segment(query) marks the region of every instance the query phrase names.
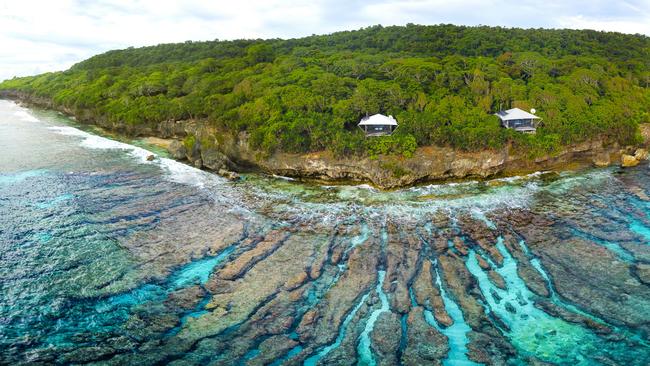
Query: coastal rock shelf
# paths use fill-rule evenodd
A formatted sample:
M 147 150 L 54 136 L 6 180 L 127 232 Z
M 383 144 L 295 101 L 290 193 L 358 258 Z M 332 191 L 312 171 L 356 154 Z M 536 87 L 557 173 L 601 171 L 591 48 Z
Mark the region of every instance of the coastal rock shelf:
M 76 128 L 73 122 L 54 112 L 26 110 L 8 102 L 0 102 L 0 144 L 4 158 L 0 162 L 0 305 L 0 364 L 27 364 L 322 365 L 397 365 L 608 364 L 647 365 L 650 361 L 650 170 L 647 162 L 626 170 L 611 168 L 561 174 L 540 174 L 490 181 L 421 186 L 390 192 L 378 191 L 366 186 L 313 186 L 262 175 L 247 175 L 236 183 L 171 160 L 149 147 L 114 141 Z
M 639 124 L 641 139 L 636 146 L 624 146 L 597 138 L 565 146 L 556 152 L 531 158 L 530 153 L 507 147 L 469 152 L 462 149 L 434 145 L 418 147 L 411 157 L 396 155 L 384 155 L 379 159 L 369 156 L 336 156 L 330 151 L 325 150 L 306 153 L 290 153 L 278 151 L 271 154 L 263 153 L 251 146 L 249 133 L 241 133 L 236 137 L 215 129 L 209 122 L 193 120 L 163 121 L 155 126 L 145 125 L 127 125 L 90 117 L 85 113 L 57 105 L 53 100 L 28 93 L 11 90 L 0 90 L 0 97 L 16 100 L 27 105 L 58 110 L 88 125 L 97 126 L 114 133 L 143 137 L 142 141 L 147 141 L 166 150 L 170 156 L 198 168 L 205 169 L 232 180 L 242 178 L 236 171 L 248 172 L 253 171 L 282 176 L 286 178 L 339 183 L 368 183 L 383 190 L 401 188 L 423 183 L 465 179 L 482 179 L 533 173 L 539 171 L 558 171 L 592 167 L 606 167 L 616 164 L 625 167 L 635 166 L 648 160 L 647 149 L 650 145 L 650 123 Z

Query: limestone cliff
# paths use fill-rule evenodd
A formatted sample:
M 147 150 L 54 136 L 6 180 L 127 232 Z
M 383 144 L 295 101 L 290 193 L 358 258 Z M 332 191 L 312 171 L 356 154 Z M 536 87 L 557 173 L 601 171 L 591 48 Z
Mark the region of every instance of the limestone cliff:
M 0 97 L 13 99 L 29 104 L 58 110 L 75 117 L 79 122 L 97 125 L 111 131 L 132 136 L 148 136 L 171 140 L 165 144 L 174 158 L 188 161 L 195 166 L 224 174 L 228 171 L 258 171 L 297 178 L 337 181 L 349 181 L 368 182 L 382 189 L 390 189 L 422 182 L 442 180 L 479 179 L 529 173 L 537 171 L 575 169 L 590 166 L 608 166 L 621 160 L 623 154 L 634 155 L 638 147 L 632 146 L 605 145 L 597 140 L 573 145 L 554 155 L 532 158 L 523 153 L 517 153 L 508 148 L 468 153 L 449 148 L 431 146 L 418 148 L 413 157 L 381 156 L 375 159 L 354 157 L 337 158 L 327 151 L 304 154 L 277 153 L 267 156 L 250 148 L 246 133 L 241 133 L 236 137 L 221 133 L 203 121 L 167 121 L 154 125 L 132 125 L 113 123 L 95 116 L 88 110 L 71 110 L 57 105 L 48 99 L 26 94 L 5 91 L 0 93 Z M 646 147 L 650 142 L 650 126 L 642 125 L 641 132 Z

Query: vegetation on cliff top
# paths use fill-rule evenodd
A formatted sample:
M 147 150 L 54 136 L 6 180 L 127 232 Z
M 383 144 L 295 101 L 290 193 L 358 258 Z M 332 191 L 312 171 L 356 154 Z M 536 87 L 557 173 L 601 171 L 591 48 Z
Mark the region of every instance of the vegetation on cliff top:
M 338 155 L 411 154 L 418 145 L 441 145 L 469 151 L 502 147 L 510 143 L 535 155 L 555 152 L 565 145 L 595 138 L 623 144 L 635 143 L 639 140 L 638 123 L 650 121 L 650 38 L 640 35 L 570 30 L 514 29 L 444 25 L 432 26 L 408 25 L 404 27 L 372 27 L 360 30 L 294 39 L 189 42 L 107 52 L 82 62 L 65 71 L 9 80 L 0 84 L 0 90 L 17 90 L 52 99 L 58 105 L 116 123 L 154 125 L 166 120 L 198 119 L 215 126 L 222 133 L 238 134 L 246 130 L 253 147 L 268 153 L 276 151 L 295 152 L 330 150 Z M 501 128 L 493 112 L 511 107 L 536 108 L 544 123 L 536 135 L 522 135 Z M 400 123 L 400 129 L 391 137 L 366 139 L 356 126 L 362 116 L 375 113 L 393 114 Z

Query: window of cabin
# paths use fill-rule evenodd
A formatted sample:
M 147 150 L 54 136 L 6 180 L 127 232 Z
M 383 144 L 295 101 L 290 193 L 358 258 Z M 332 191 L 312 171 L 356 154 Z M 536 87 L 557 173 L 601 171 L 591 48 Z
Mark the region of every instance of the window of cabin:
M 511 125 L 513 128 L 524 127 L 530 126 L 530 120 L 520 119 L 518 120 L 513 120 L 511 121 Z

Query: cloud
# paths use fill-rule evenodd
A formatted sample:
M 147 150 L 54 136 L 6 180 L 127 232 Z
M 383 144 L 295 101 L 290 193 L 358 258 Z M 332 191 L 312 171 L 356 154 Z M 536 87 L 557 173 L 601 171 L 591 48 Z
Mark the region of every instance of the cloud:
M 650 35 L 650 4 L 648 0 L 607 1 L 603 0 L 582 1 L 538 0 L 381 0 L 377 1 L 347 0 L 286 0 L 188 1 L 138 0 L 68 0 L 46 1 L 24 0 L 18 1 L 0 0 L 0 79 L 49 71 L 62 70 L 88 57 L 111 49 L 195 40 L 250 38 L 291 38 L 354 29 L 377 24 L 398 25 L 409 23 L 426 24 L 449 23 L 471 25 L 498 25 L 511 27 L 584 28 Z
M 611 19 L 602 19 L 586 17 L 581 15 L 576 16 L 559 17 L 558 21 L 561 27 L 575 29 L 594 29 L 608 31 L 636 34 L 643 34 L 650 35 L 650 20 L 642 21 Z

